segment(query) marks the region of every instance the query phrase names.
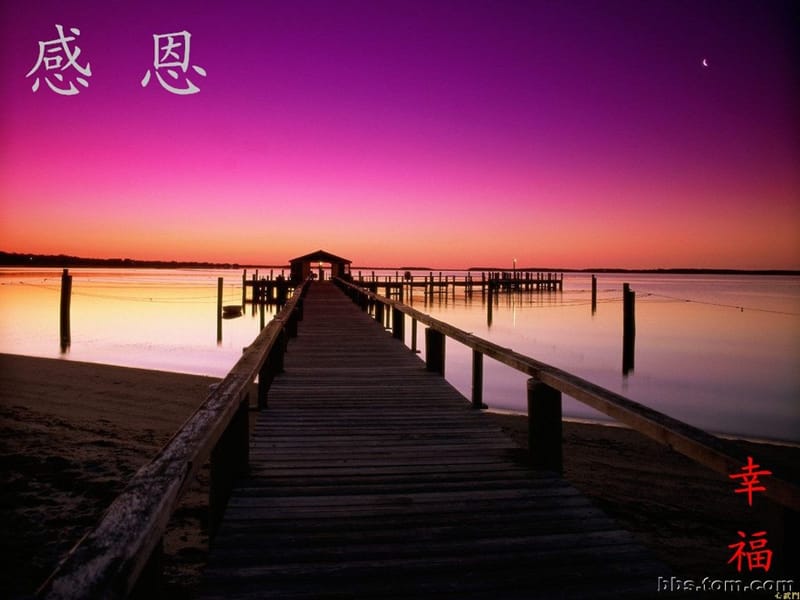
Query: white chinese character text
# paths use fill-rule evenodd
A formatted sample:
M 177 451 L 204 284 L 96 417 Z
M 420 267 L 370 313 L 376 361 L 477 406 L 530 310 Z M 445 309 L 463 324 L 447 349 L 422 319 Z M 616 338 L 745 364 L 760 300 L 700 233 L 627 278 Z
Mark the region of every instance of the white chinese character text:
M 26 78 L 43 68 L 44 72 L 55 71 L 52 75 L 57 83 L 53 83 L 48 75 L 44 75 L 44 81 L 51 90 L 61 95 L 73 95 L 78 94 L 79 90 L 72 81 L 66 81 L 63 72 L 72 66 L 81 76 L 76 76 L 75 80 L 84 87 L 88 87 L 89 83 L 86 78 L 92 75 L 89 63 L 82 67 L 77 61 L 82 50 L 76 45 L 70 47 L 69 43 L 75 41 L 80 32 L 78 28 L 70 28 L 71 36 L 65 36 L 63 25 L 55 25 L 59 38 L 45 42 L 39 41 L 39 57 L 33 68 L 27 73 Z M 40 84 L 40 79 L 38 74 L 32 86 L 34 92 L 38 91 Z M 60 87 L 65 83 L 70 83 L 68 88 Z
M 186 76 L 189 66 L 191 33 L 184 31 L 167 34 L 159 34 L 153 35 L 154 41 L 154 71 L 157 78 L 163 88 L 172 93 L 180 95 L 195 94 L 201 90 Z M 177 81 L 179 77 L 178 69 L 183 72 L 186 85 L 185 87 L 176 87 L 172 85 L 161 75 L 162 68 L 168 76 Z M 151 72 L 149 68 L 141 82 L 142 87 L 147 87 L 151 77 Z M 201 67 L 192 64 L 192 69 L 201 76 L 206 77 L 206 71 Z

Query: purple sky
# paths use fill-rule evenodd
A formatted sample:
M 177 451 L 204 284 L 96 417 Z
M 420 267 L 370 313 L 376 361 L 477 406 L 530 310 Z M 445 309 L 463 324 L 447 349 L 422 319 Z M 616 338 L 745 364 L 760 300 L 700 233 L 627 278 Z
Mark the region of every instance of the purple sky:
M 0 10 L 4 49 L 0 56 L 0 234 L 4 251 L 272 263 L 322 247 L 360 263 L 421 264 L 453 268 L 485 263 L 563 266 L 800 268 L 800 94 L 796 21 L 789 16 L 790 2 L 549 2 L 188 2 L 4 2 Z M 31 88 L 39 41 L 56 38 L 55 24 L 79 28 L 80 63 L 91 63 L 90 86 L 71 98 Z M 153 34 L 185 30 L 192 33 L 191 63 L 205 68 L 208 77 L 191 76 L 202 92 L 192 96 L 172 96 L 152 80 L 145 89 L 139 83 L 153 61 Z

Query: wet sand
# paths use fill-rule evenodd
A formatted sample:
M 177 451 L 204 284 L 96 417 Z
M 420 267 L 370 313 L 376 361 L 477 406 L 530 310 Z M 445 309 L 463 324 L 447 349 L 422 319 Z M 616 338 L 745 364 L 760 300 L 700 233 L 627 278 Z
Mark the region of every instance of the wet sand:
M 5 535 L 0 536 L 0 590 L 3 597 L 17 597 L 32 593 L 67 551 L 88 531 L 129 478 L 161 448 L 207 396 L 211 378 L 58 360 L 0 355 L 0 527 Z M 771 508 L 756 498 L 756 509 L 748 509 L 741 495 L 734 494 L 730 481 L 628 429 L 565 422 L 564 435 L 565 477 L 655 551 L 680 577 L 737 577 L 736 570 L 726 563 L 731 554 L 728 545 L 737 541 L 737 531 L 763 525 L 771 534 L 783 526 Z M 207 498 L 207 473 L 203 471 L 174 518 L 165 541 L 165 590 L 170 598 L 192 598 L 206 557 L 208 540 L 205 525 Z M 746 449 L 762 459 L 765 466 L 776 466 L 797 476 L 800 449 L 760 444 L 745 444 Z M 527 420 L 522 416 L 491 414 L 510 436 L 525 445 Z

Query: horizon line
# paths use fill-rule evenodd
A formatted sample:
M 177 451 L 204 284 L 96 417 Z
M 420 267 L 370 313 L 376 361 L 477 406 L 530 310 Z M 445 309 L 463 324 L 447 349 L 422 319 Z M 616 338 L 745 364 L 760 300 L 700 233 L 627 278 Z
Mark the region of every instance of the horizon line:
M 15 267 L 32 266 L 56 268 L 68 266 L 89 268 L 94 267 L 111 266 L 121 268 L 237 268 L 289 268 L 289 262 L 276 264 L 188 260 L 138 259 L 116 257 L 107 258 L 93 257 L 83 257 L 65 254 L 41 254 L 0 251 L 0 266 Z M 588 273 L 661 273 L 684 274 L 733 274 L 800 275 L 800 269 L 754 268 L 687 267 L 592 267 L 570 268 L 535 266 L 517 266 L 513 268 L 487 265 L 463 267 L 398 266 L 357 265 L 350 268 L 363 270 L 430 271 L 472 271 Z

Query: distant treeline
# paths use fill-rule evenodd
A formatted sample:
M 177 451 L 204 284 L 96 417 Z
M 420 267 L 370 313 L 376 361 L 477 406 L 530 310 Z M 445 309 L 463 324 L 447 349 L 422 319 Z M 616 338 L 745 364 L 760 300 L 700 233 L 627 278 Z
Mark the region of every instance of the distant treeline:
M 0 266 L 54 267 L 58 268 L 73 267 L 143 268 L 220 268 L 238 269 L 251 265 L 242 265 L 235 263 L 193 262 L 177 261 L 162 261 L 138 260 L 127 258 L 112 258 L 108 259 L 88 258 L 65 255 L 43 255 L 0 252 Z
M 246 268 L 288 268 L 288 265 L 258 265 L 231 263 L 139 260 L 127 258 L 112 258 L 108 259 L 79 257 L 67 255 L 44 255 L 4 252 L 0 251 L 0 266 L 65 268 L 70 267 L 145 268 L 162 268 L 166 269 L 189 268 L 239 269 Z M 548 267 L 517 267 L 516 272 L 603 273 L 681 274 L 758 275 L 782 275 L 799 276 L 800 270 L 747 270 L 725 269 L 689 268 L 630 269 L 619 268 L 563 269 Z M 387 267 L 353 266 L 352 270 L 396 270 L 435 271 L 451 269 L 434 269 L 426 267 Z M 467 271 L 488 272 L 507 272 L 514 269 L 495 267 L 469 267 Z
M 800 275 L 800 270 L 758 270 L 736 269 L 690 268 L 668 268 L 646 269 L 604 268 L 570 269 L 560 269 L 549 267 L 516 267 L 516 272 L 547 272 L 570 273 L 622 273 L 645 274 L 698 274 L 721 275 L 780 275 L 795 276 Z M 491 267 L 470 267 L 468 271 L 509 272 L 513 270 L 507 267 L 503 268 Z

